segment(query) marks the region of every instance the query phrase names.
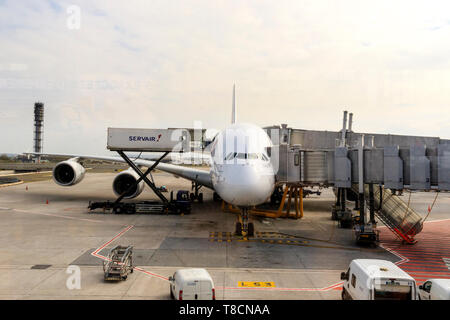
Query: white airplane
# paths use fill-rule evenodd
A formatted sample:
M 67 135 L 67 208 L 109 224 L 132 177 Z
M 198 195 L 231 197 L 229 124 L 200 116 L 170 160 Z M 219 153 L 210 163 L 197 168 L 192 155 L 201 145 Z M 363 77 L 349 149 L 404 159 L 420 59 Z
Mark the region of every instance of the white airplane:
M 212 189 L 225 201 L 241 209 L 242 225 L 238 226 L 244 236 L 249 232 L 248 214 L 248 208 L 263 203 L 272 195 L 275 185 L 275 172 L 268 154 L 268 148 L 272 147 L 272 142 L 264 130 L 254 124 L 236 123 L 235 85 L 233 87 L 232 112 L 232 124 L 218 133 L 208 147 L 211 153 L 211 167 L 210 172 L 203 170 L 164 163 L 157 164 L 158 169 L 192 181 L 197 184 Z M 69 157 L 71 159 L 58 163 L 53 170 L 53 179 L 60 186 L 71 186 L 80 182 L 84 176 L 85 170 L 79 161 L 83 159 L 89 159 L 120 162 L 126 162 L 120 157 L 42 153 L 38 155 Z M 121 195 L 134 183 L 139 179 L 139 175 L 131 169 L 118 173 L 113 182 L 113 189 L 116 195 Z M 143 191 L 144 184 L 142 180 L 136 187 L 125 194 L 125 198 L 130 199 L 136 197 Z M 136 159 L 132 161 L 138 166 L 150 167 L 156 162 L 143 159 Z M 251 222 L 249 227 L 253 229 Z

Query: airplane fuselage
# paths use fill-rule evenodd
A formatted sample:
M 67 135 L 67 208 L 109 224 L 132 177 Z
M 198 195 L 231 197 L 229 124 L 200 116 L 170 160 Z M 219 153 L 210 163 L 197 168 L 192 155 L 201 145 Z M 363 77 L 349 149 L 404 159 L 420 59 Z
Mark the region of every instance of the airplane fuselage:
M 231 204 L 242 207 L 249 207 L 263 203 L 270 197 L 273 192 L 275 184 L 275 177 L 273 168 L 267 153 L 267 148 L 272 146 L 271 141 L 266 132 L 259 127 L 251 124 L 233 124 L 219 133 L 214 140 L 211 150 L 211 177 L 214 189 L 222 199 Z

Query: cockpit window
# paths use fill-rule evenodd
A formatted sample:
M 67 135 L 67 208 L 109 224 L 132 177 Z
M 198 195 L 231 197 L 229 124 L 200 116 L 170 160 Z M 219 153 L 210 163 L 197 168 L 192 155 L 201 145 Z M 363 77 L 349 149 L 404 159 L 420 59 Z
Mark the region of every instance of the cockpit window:
M 235 157 L 237 153 L 229 153 L 225 159 L 226 160 L 231 160 Z
M 261 159 L 265 161 L 268 161 L 268 159 L 266 155 L 265 154 L 253 153 L 241 153 L 231 152 L 233 153 L 229 153 L 225 159 L 226 160 L 231 160 L 236 158 L 237 159 L 241 159 L 246 160 L 244 159 L 254 160 Z

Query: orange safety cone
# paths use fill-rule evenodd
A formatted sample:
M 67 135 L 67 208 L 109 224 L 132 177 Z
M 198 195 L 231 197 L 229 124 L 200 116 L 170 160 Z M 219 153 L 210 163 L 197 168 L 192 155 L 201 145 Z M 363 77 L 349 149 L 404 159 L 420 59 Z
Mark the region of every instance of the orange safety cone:
M 48 198 L 46 201 L 47 206 L 49 203 Z

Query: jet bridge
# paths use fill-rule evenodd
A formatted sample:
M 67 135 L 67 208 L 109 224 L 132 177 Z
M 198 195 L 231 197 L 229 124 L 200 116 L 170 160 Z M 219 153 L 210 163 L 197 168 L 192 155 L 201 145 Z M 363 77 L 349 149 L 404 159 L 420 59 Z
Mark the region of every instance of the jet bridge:
M 355 200 L 360 216 L 355 229 L 359 240 L 367 237 L 374 241 L 377 239 L 371 227 L 375 220 L 375 214 L 398 236 L 407 243 L 415 243 L 414 235 L 421 231 L 423 222 L 420 216 L 394 194 L 403 189 L 422 191 L 433 190 L 437 192 L 450 190 L 450 141 L 436 137 L 428 137 L 382 134 L 356 133 L 352 131 L 352 113 L 347 127 L 347 112 L 344 112 L 343 129 L 337 132 L 293 129 L 284 124 L 265 128 L 274 145 L 270 151 L 274 168 L 278 168 L 276 178 L 278 185 L 288 185 L 334 187 L 337 191 L 337 200 L 333 210 L 333 217 L 352 225 L 354 221 L 351 212 L 346 208 L 345 199 Z M 365 205 L 370 208 L 370 220 L 366 222 Z
M 364 147 L 363 154 L 363 183 L 368 184 L 380 184 L 389 189 L 398 190 L 408 189 L 413 190 L 429 190 L 450 191 L 450 143 L 443 143 L 433 146 L 419 144 L 406 147 L 395 145 Z M 308 149 L 298 145 L 279 145 L 272 148 L 271 154 L 278 153 L 278 163 L 274 163 L 274 168 L 278 167 L 276 178 L 279 183 L 297 183 L 305 185 L 333 186 L 343 188 L 349 188 L 354 184 L 359 182 L 358 149 L 345 146 L 338 146 L 331 150 L 320 150 Z

